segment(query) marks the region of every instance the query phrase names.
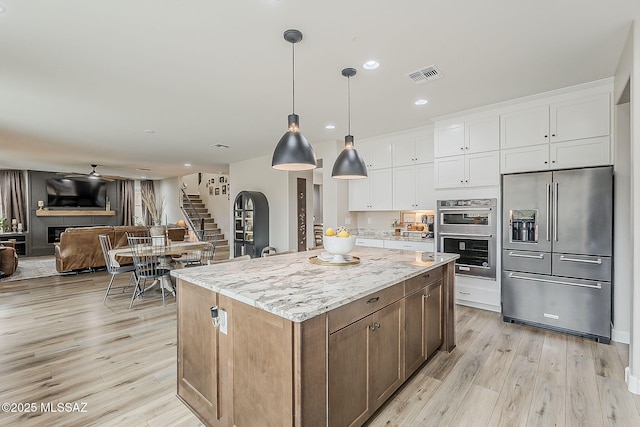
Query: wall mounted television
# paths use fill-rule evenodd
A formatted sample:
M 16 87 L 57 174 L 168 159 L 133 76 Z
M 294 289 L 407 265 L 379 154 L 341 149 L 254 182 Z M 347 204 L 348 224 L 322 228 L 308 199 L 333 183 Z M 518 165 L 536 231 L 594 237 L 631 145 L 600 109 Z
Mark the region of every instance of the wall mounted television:
M 106 182 L 89 178 L 85 179 L 51 178 L 47 180 L 47 207 L 81 207 L 106 208 Z

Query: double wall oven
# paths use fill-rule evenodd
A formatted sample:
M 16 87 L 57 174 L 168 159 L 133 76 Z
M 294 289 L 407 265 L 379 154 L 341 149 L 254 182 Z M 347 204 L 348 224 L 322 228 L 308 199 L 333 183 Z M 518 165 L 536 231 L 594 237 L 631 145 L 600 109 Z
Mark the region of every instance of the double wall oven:
M 497 220 L 497 199 L 437 200 L 437 237 L 438 251 L 442 252 L 459 254 L 460 258 L 455 262 L 455 274 L 479 277 L 492 280 L 496 280 L 496 263 L 497 259 L 496 246 Z

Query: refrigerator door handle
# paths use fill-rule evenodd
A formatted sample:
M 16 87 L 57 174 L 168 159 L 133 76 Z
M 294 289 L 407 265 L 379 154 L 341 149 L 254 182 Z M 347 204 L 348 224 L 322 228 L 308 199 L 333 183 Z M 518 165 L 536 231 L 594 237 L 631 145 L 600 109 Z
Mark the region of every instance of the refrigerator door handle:
M 584 259 L 570 258 L 566 257 L 563 255 L 560 256 L 560 261 L 575 262 L 581 263 L 596 264 L 600 265 L 602 264 L 602 260 L 601 258 L 595 259 L 597 260 Z
M 559 197 L 558 192 L 559 185 L 556 181 L 555 185 L 554 194 L 554 202 L 553 207 L 554 211 L 553 228 L 554 237 L 554 241 L 558 241 L 558 201 Z
M 547 183 L 546 186 L 546 240 L 550 242 L 550 225 L 551 227 L 550 219 L 551 221 L 550 215 L 551 193 L 551 184 Z
M 554 284 L 567 285 L 587 288 L 598 289 L 602 289 L 602 284 L 598 283 L 594 285 L 577 283 L 572 282 L 555 280 L 522 276 L 513 273 L 509 273 L 509 278 L 532 281 L 550 283 Z
M 520 254 L 512 252 L 509 252 L 508 256 L 512 257 L 527 258 L 540 259 L 544 259 L 544 254 L 532 255 L 524 254 Z

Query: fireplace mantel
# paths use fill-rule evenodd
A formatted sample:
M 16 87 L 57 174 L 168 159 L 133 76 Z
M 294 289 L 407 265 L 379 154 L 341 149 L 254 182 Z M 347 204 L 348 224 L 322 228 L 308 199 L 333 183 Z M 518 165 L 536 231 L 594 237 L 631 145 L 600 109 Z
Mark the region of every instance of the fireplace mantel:
M 117 212 L 113 210 L 36 210 L 36 216 L 114 216 Z

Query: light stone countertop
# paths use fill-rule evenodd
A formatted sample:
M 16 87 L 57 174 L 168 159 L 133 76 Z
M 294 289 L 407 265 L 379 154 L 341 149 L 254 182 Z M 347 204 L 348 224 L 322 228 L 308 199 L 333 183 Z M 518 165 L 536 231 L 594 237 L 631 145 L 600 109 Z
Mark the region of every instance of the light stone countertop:
M 312 264 L 308 258 L 321 254 L 319 250 L 196 267 L 173 270 L 170 275 L 176 277 L 295 322 L 300 322 L 329 311 L 362 297 L 368 295 L 457 259 L 459 255 L 361 247 L 356 247 L 350 254 L 360 258 L 360 264 L 337 266 Z M 434 261 L 416 261 L 416 254 L 423 254 L 426 260 L 433 255 Z

